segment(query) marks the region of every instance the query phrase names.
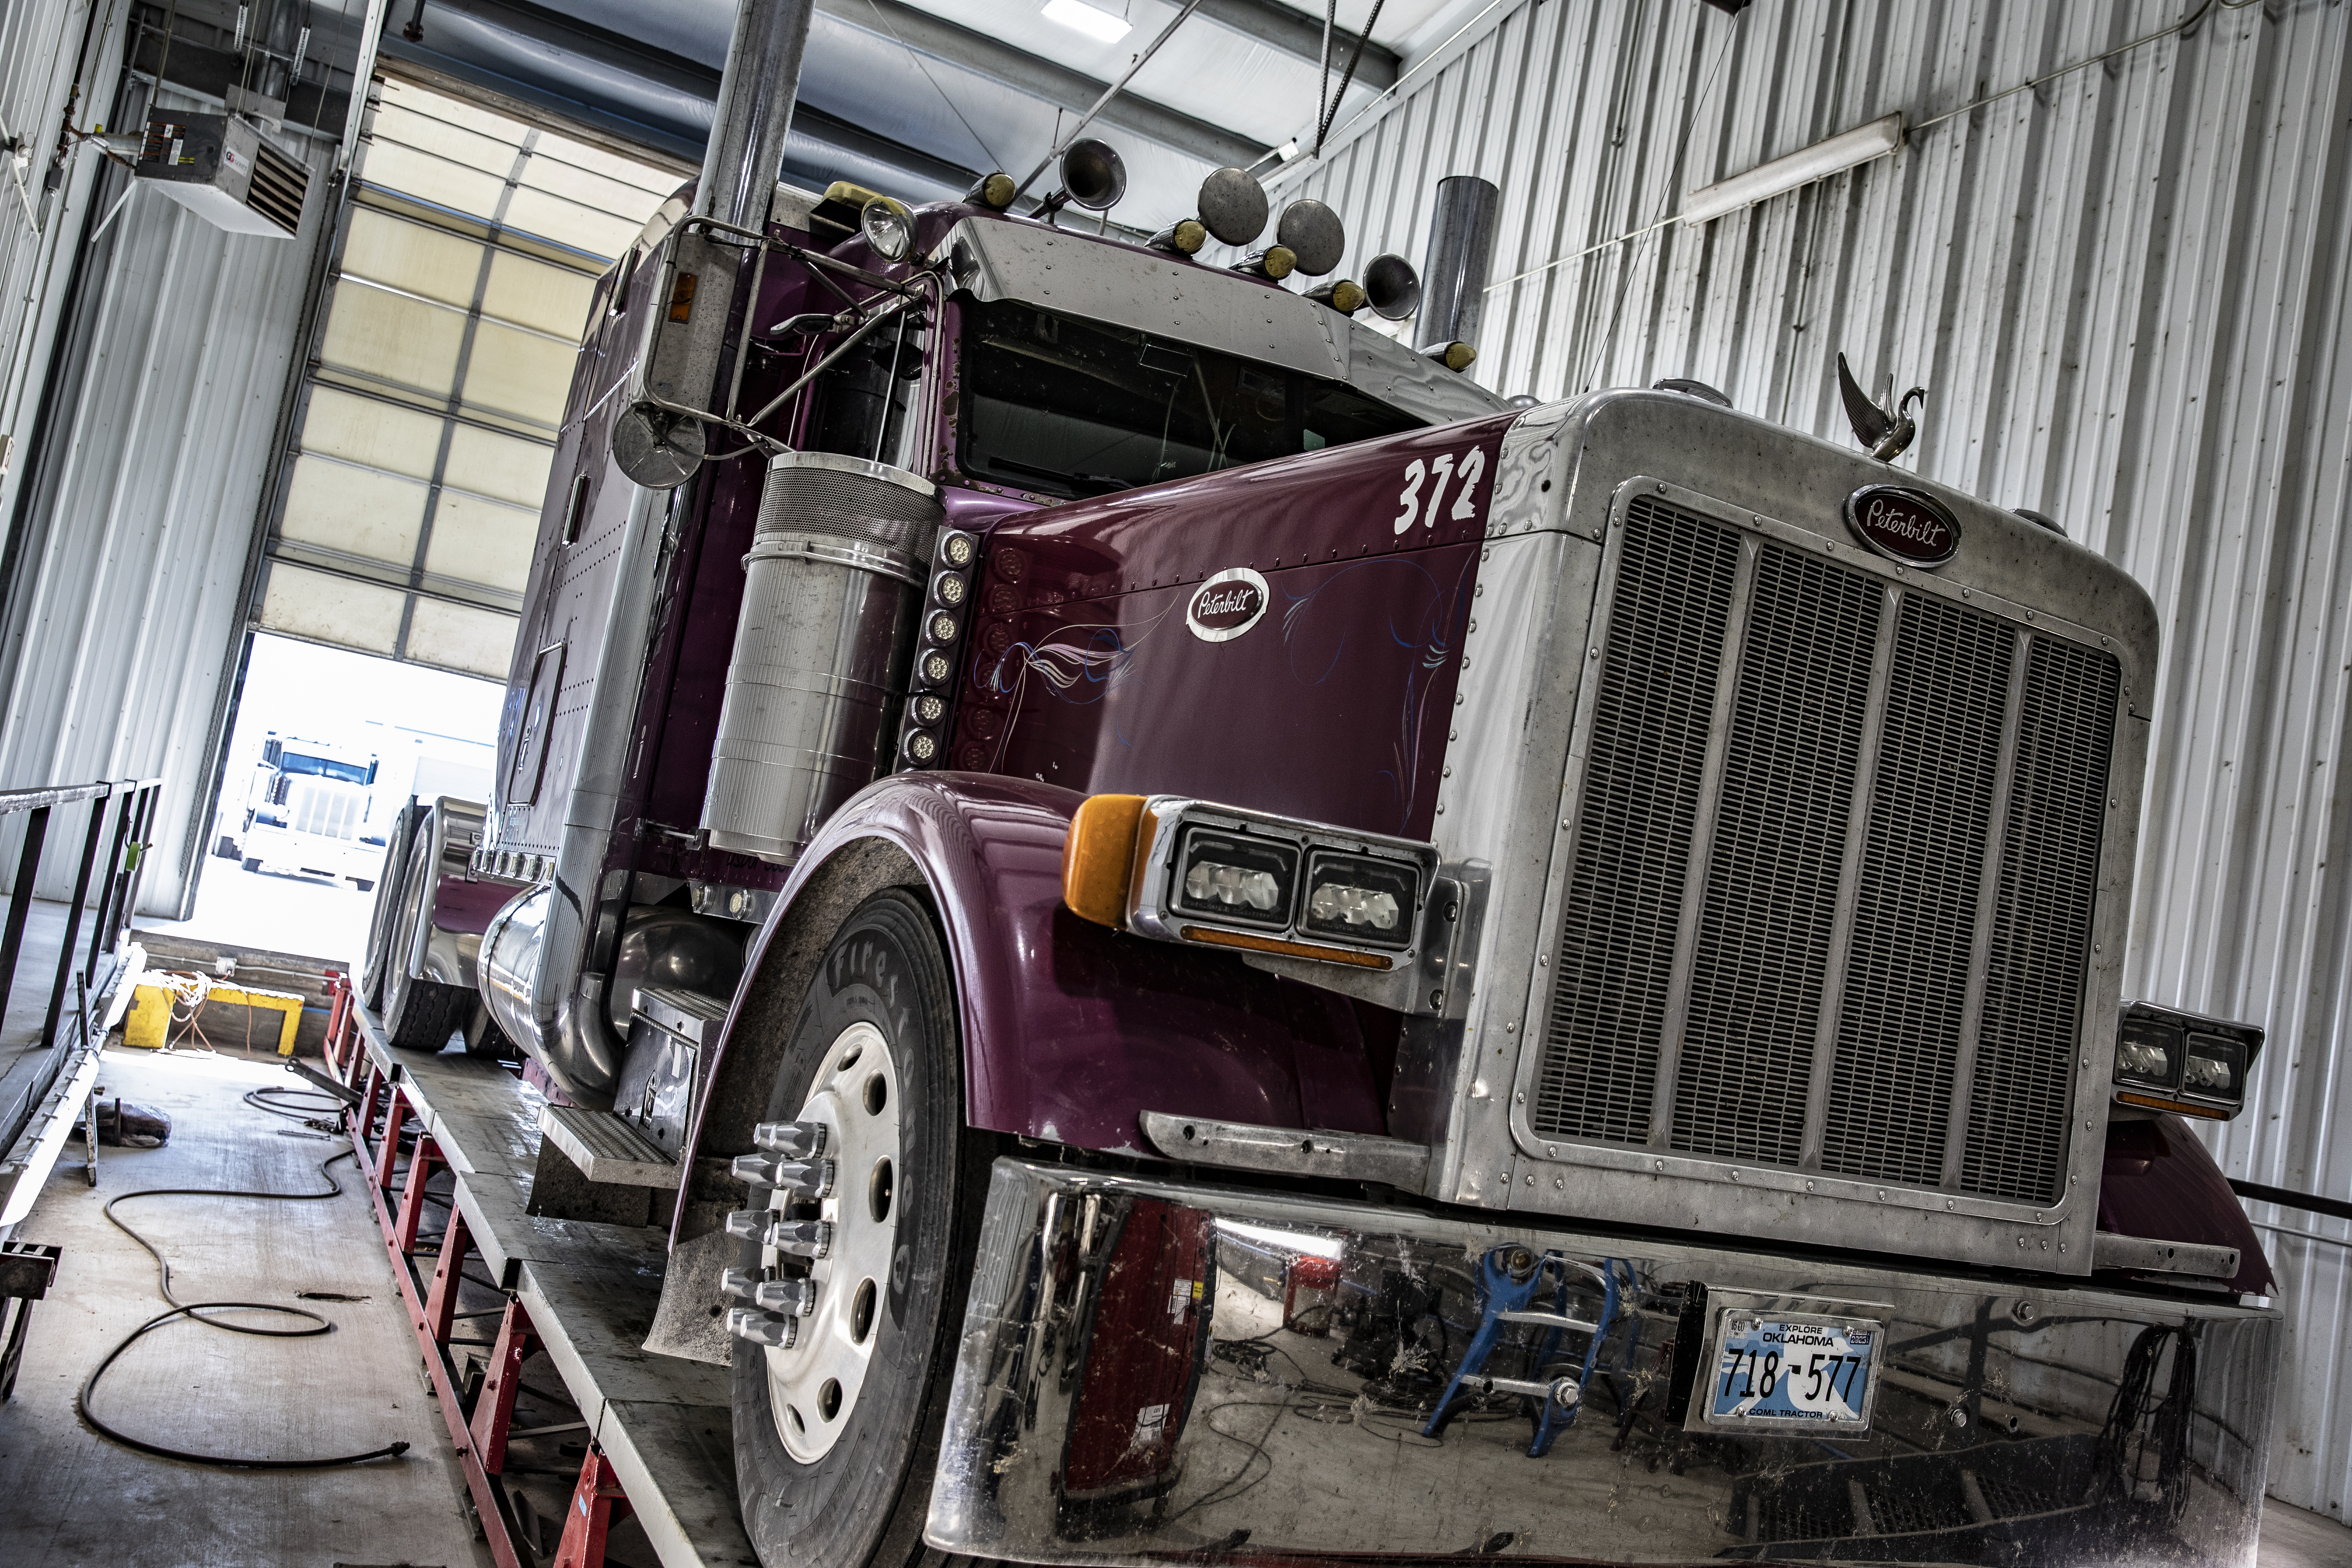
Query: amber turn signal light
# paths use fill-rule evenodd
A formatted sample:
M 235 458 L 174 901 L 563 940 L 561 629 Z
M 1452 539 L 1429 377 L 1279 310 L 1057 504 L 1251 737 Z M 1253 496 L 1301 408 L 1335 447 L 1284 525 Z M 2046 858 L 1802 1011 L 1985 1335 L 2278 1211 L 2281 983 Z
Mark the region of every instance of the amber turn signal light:
M 1114 928 L 1123 927 L 1147 797 L 1132 795 L 1096 795 L 1085 800 L 1073 816 L 1065 844 L 1062 865 L 1065 903 L 1082 918 Z

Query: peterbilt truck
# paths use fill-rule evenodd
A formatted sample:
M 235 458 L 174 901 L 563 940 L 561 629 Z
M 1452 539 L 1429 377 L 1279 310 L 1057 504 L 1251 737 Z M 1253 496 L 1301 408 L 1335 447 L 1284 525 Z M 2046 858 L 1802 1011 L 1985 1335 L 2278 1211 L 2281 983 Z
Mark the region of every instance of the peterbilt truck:
M 1496 1556 L 1626 1564 L 1730 1558 L 2006 1563 L 2251 1562 L 2284 1335 L 2261 1247 L 2190 1121 L 2237 1115 L 2261 1031 L 2122 997 L 2124 947 L 2158 641 L 2151 601 L 2126 574 L 2043 523 L 1681 384 L 1517 407 L 1349 310 L 1363 291 L 1285 282 L 1300 252 L 1233 221 L 1234 171 L 1212 178 L 1199 226 L 1139 243 L 1013 213 L 1010 179 L 933 206 L 742 180 L 712 195 L 708 170 L 599 285 L 542 514 L 488 803 L 439 802 L 403 819 L 413 900 L 379 920 L 386 1029 L 438 1048 L 446 1019 L 405 1020 L 431 932 L 473 936 L 458 972 L 547 1093 L 545 1139 L 594 1179 L 600 1150 L 670 1171 L 649 1209 L 672 1239 L 651 1351 L 730 1365 L 743 1521 L 766 1564 L 898 1565 L 929 1553 L 1069 1564 Z M 1200 227 L 1244 248 L 1237 265 L 1200 260 Z
M 376 821 L 373 790 L 379 765 L 377 755 L 364 749 L 270 732 L 249 778 L 236 833 L 224 826 L 214 846 L 216 857 L 240 860 L 247 872 L 271 868 L 348 879 L 362 892 L 373 891 L 381 874 L 387 843 L 383 825 Z

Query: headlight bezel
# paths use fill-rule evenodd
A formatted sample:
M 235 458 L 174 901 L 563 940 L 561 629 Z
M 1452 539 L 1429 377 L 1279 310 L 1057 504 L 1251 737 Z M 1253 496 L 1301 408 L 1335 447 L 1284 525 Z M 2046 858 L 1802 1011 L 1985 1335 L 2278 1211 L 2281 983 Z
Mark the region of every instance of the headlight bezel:
M 1424 917 L 1438 884 L 1439 857 L 1433 845 L 1176 796 L 1151 796 L 1142 802 L 1120 924 L 1135 934 L 1192 945 L 1243 950 L 1278 959 L 1295 959 L 1382 973 L 1410 970 L 1421 942 Z M 1192 847 L 1211 844 L 1243 847 L 1287 865 L 1287 874 L 1276 910 L 1212 909 L 1185 895 L 1184 881 Z M 1319 867 L 1350 864 L 1382 868 L 1411 898 L 1401 900 L 1396 932 L 1335 931 L 1328 922 L 1314 923 L 1307 904 Z
M 2142 1001 L 2126 1002 L 2119 1016 L 2110 1075 L 2110 1096 L 2116 1105 L 2224 1121 L 2242 1114 L 2251 1072 L 2263 1043 L 2265 1031 L 2259 1026 L 2198 1016 Z M 2218 1089 L 2210 1082 L 2190 1082 L 2191 1058 L 2223 1061 L 2231 1081 L 2228 1090 Z M 2149 1050 L 2162 1047 L 2166 1058 L 2159 1063 L 2149 1058 Z

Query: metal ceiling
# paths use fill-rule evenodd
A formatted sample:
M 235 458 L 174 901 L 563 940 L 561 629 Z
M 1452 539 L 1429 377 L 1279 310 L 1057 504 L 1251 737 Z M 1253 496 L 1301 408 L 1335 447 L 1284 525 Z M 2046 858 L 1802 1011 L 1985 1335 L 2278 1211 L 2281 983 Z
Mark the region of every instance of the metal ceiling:
M 1097 8 L 1124 16 L 1130 30 L 1115 43 L 1100 43 L 1042 17 L 1036 0 L 817 0 L 786 167 L 787 177 L 819 185 L 844 177 L 915 202 L 959 195 L 975 175 L 995 168 L 1026 170 L 1179 11 L 1165 0 L 1105 0 Z M 652 8 L 618 0 L 580 0 L 564 7 L 513 0 L 393 0 L 382 43 L 382 62 L 566 119 L 692 163 L 699 158 L 732 23 L 733 0 L 676 0 Z M 1322 68 L 1324 17 L 1271 0 L 1205 0 L 1096 121 L 1129 163 L 1129 194 L 1113 221 L 1144 230 L 1189 214 L 1201 175 L 1219 164 L 1253 164 L 1290 137 L 1311 132 Z M 1381 26 L 1364 49 L 1343 102 L 1342 118 L 1372 103 L 1402 68 L 1394 42 L 1440 11 L 1437 0 L 1383 0 Z M 1331 81 L 1339 81 L 1368 4 L 1348 0 L 1332 45 Z

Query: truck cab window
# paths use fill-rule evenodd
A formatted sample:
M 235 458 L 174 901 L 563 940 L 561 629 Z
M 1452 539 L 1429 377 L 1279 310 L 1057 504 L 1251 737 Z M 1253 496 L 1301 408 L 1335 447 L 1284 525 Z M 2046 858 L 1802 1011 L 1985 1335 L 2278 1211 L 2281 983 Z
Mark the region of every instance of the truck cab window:
M 1105 493 L 1419 427 L 1420 421 L 1339 384 L 1202 349 L 1170 339 L 1059 315 L 1015 301 L 965 304 L 965 411 L 961 468 L 971 476 L 1015 488 L 1073 498 Z
M 818 380 L 814 390 L 817 395 L 805 440 L 809 450 L 847 455 L 905 467 L 908 414 L 913 402 L 922 366 L 920 323 L 906 315 L 895 322 L 878 327 Z

